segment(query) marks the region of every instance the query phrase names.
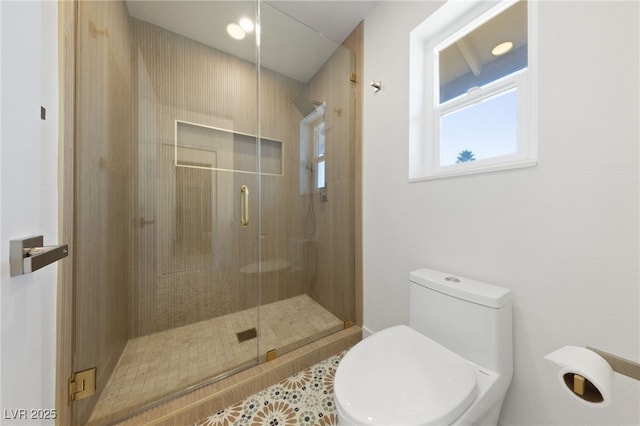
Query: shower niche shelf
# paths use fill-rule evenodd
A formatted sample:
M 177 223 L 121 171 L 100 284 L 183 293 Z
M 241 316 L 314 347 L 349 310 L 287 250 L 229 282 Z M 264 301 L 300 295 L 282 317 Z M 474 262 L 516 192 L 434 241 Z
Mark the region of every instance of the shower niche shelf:
M 284 175 L 283 164 L 283 142 L 275 139 L 260 137 L 254 135 L 206 125 L 179 120 L 175 120 L 175 136 L 174 140 L 175 156 L 175 165 L 179 167 L 193 167 L 224 171 L 258 174 L 258 163 L 256 159 L 256 142 L 260 142 L 260 175 L 280 176 Z M 198 158 L 204 155 L 211 156 L 211 152 L 215 157 L 215 163 L 211 166 L 194 166 L 193 158 Z

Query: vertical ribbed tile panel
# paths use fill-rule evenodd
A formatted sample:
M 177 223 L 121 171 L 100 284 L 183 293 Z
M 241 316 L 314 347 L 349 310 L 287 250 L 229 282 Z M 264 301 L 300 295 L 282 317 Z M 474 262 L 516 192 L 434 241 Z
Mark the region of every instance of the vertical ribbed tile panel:
M 325 146 L 327 203 L 322 203 L 318 194 L 313 195 L 316 208 L 317 229 L 314 236 L 316 271 L 309 283 L 307 293 L 335 315 L 341 319 L 356 321 L 355 298 L 356 271 L 355 256 L 355 150 L 356 145 L 355 132 L 355 84 L 349 79 L 354 67 L 355 56 L 353 52 L 342 45 L 308 83 L 308 91 L 311 99 L 326 102 L 326 125 Z
M 262 176 L 262 185 L 258 189 L 258 177 L 254 174 L 205 169 L 255 170 L 255 144 L 240 143 L 248 137 L 230 137 L 199 135 L 180 124 L 178 156 L 181 164 L 205 168 L 174 167 L 175 120 L 246 134 L 256 134 L 257 92 L 255 65 L 155 26 L 133 19 L 138 100 L 138 216 L 151 223 L 139 229 L 138 280 L 133 295 L 132 338 L 211 318 L 258 305 L 258 276 L 254 273 L 241 273 L 242 268 L 258 263 L 258 201 L 262 202 L 262 260 L 291 258 L 292 241 L 300 234 L 293 219 L 302 213 L 297 192 L 297 171 L 299 159 L 298 132 L 299 114 L 290 102 L 302 88 L 301 83 L 268 70 L 261 70 L 262 136 L 282 143 L 275 151 L 271 141 L 265 141 L 265 153 L 281 152 L 282 160 L 270 170 L 282 169 L 282 176 Z M 261 303 L 267 303 L 304 293 L 305 271 L 281 270 L 267 274 L 263 279 Z M 242 229 L 239 223 L 239 188 L 244 184 L 250 188 L 250 228 Z M 194 221 L 193 215 L 198 208 L 211 221 Z M 215 139 L 216 151 L 188 147 L 203 147 L 211 144 L 207 137 Z
M 76 369 L 98 366 L 98 393 L 102 391 L 127 342 L 225 317 L 241 311 L 251 312 L 258 330 L 270 330 L 281 339 L 258 338 L 245 344 L 253 345 L 256 356 L 276 347 L 281 355 L 340 327 L 343 319 L 354 319 L 354 267 L 353 88 L 349 78 L 353 57 L 346 49 L 339 49 L 308 85 L 265 69 L 260 70 L 259 98 L 256 65 L 167 30 L 129 17 L 123 1 L 92 2 L 79 2 L 75 165 L 75 225 Z M 327 101 L 329 203 L 321 205 L 315 199 L 319 230 L 313 239 L 304 238 L 305 199 L 299 192 L 300 149 L 299 132 L 300 114 L 291 101 L 305 88 L 314 100 Z M 299 338 L 286 331 L 306 320 L 295 316 L 269 316 L 266 309 L 256 307 L 298 297 L 306 293 L 323 305 L 339 321 Z M 250 188 L 250 226 L 240 226 L 240 187 L 244 184 Z M 263 176 L 243 171 L 256 169 L 257 134 L 266 139 L 261 148 L 265 170 L 281 172 Z M 77 403 L 77 424 L 84 424 L 97 400 L 92 398 Z M 177 121 L 195 124 L 190 131 L 177 132 Z M 215 127 L 226 132 L 194 131 Z
M 342 45 L 350 50 L 354 55 L 355 64 L 352 70 L 356 78 L 353 116 L 352 120 L 353 128 L 353 151 L 354 195 L 354 238 L 355 292 L 354 301 L 355 313 L 354 318 L 357 324 L 362 325 L 363 321 L 363 273 L 362 258 L 363 246 L 362 223 L 362 156 L 363 142 L 362 137 L 363 109 L 362 105 L 363 91 L 365 87 L 363 71 L 364 67 L 364 21 L 362 21 L 345 40 Z
M 239 272 L 242 265 L 257 262 L 256 226 L 242 228 L 239 223 L 240 207 L 240 186 L 246 184 L 255 200 L 251 205 L 251 217 L 257 218 L 257 178 L 255 174 L 241 174 L 232 172 L 243 162 L 256 162 L 255 137 L 247 152 L 239 153 L 235 151 L 233 132 L 256 134 L 257 89 L 255 65 L 153 25 L 134 19 L 134 53 L 137 69 L 138 103 L 138 216 L 145 219 L 144 226 L 139 228 L 138 280 L 133 295 L 134 312 L 131 327 L 132 338 L 212 318 L 257 305 L 258 298 L 254 280 L 243 279 Z M 211 132 L 207 128 L 225 129 L 229 132 Z M 176 124 L 176 120 L 196 125 Z M 179 159 L 179 167 L 175 163 L 176 152 Z
M 97 392 L 102 391 L 127 341 L 128 335 L 128 302 L 133 273 L 132 251 L 134 234 L 132 213 L 134 190 L 136 155 L 131 131 L 134 123 L 132 96 L 131 29 L 127 9 L 124 3 L 91 1 L 78 3 L 76 83 L 75 202 L 75 223 L 73 252 L 75 290 L 75 371 L 97 367 Z M 75 403 L 76 424 L 85 424 L 97 399 L 89 398 Z

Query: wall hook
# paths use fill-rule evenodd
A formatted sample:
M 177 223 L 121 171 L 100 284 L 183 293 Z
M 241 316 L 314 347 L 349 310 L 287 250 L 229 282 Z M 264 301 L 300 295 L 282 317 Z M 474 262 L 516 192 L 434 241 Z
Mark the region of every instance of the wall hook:
M 376 93 L 381 90 L 382 85 L 381 81 L 372 81 L 370 84 L 371 88 L 372 86 L 374 90 L 374 93 Z

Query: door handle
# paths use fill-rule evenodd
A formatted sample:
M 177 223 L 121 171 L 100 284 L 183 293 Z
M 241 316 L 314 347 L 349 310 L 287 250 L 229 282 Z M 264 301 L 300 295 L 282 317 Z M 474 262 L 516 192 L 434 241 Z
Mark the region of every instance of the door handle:
M 155 224 L 155 220 L 148 220 L 142 217 L 141 216 L 138 220 L 138 224 L 140 228 L 144 228 L 145 225 L 151 225 Z
M 241 223 L 242 227 L 247 227 L 249 224 L 249 188 L 245 185 L 241 185 Z
M 41 268 L 68 256 L 68 245 L 48 246 L 43 246 L 43 236 L 34 236 L 10 241 L 10 275 L 15 276 L 33 272 Z

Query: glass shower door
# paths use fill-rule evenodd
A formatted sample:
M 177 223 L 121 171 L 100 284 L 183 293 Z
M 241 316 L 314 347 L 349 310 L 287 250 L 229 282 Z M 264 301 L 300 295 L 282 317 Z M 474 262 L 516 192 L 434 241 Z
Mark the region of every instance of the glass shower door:
M 229 23 L 244 18 L 256 20 L 257 1 L 175 2 L 153 1 L 87 1 L 78 3 L 76 140 L 75 319 L 75 371 L 96 368 L 96 394 L 74 403 L 75 423 L 112 422 L 197 385 L 223 377 L 258 362 L 257 353 L 260 242 L 259 234 L 258 87 L 255 32 L 247 32 L 243 40 L 232 40 L 226 30 Z
M 138 309 L 129 346 L 138 342 L 150 345 L 145 340 L 160 341 L 165 358 L 160 364 L 176 377 L 177 389 L 184 389 L 207 380 L 214 380 L 257 362 L 257 315 L 258 297 L 257 276 L 241 273 L 245 265 L 258 262 L 258 212 L 257 73 L 255 64 L 240 58 L 228 49 L 224 51 L 198 42 L 198 35 L 189 33 L 196 17 L 226 14 L 228 18 L 220 23 L 226 25 L 228 19 L 255 19 L 257 5 L 252 2 L 198 2 L 158 3 L 136 2 L 129 12 L 143 8 L 148 21 L 135 23 L 134 40 L 137 54 L 138 110 L 138 256 L 139 260 L 136 305 Z M 167 30 L 177 23 L 154 20 L 159 8 L 169 12 L 174 6 L 191 17 L 179 33 Z M 248 35 L 241 41 L 246 48 L 256 49 L 255 37 Z M 230 38 L 223 26 L 220 37 Z

